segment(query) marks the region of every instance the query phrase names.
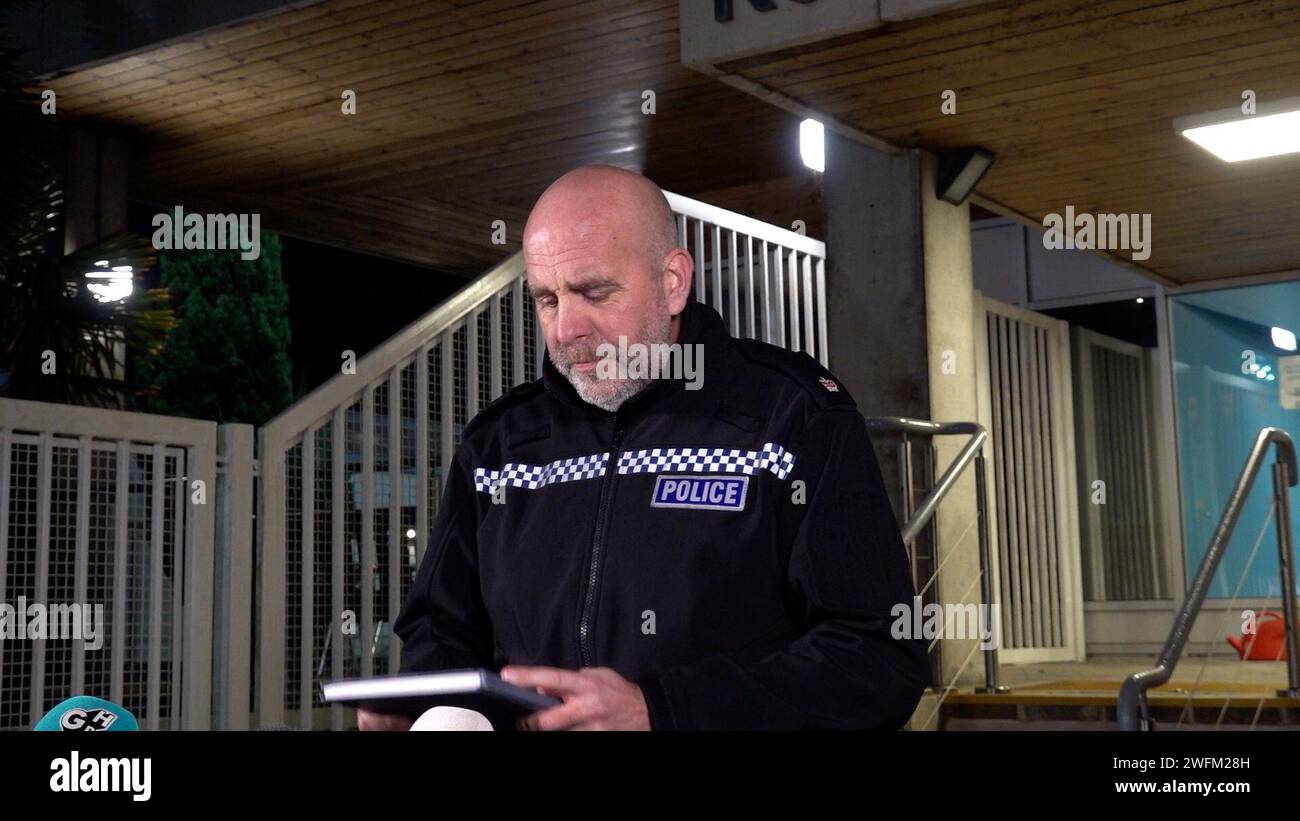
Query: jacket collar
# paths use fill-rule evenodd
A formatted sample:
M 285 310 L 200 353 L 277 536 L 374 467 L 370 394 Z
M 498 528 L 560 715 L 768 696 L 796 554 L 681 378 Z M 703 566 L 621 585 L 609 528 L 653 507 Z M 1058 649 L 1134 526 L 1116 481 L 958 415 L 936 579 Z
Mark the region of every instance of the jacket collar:
M 658 379 L 634 396 L 625 401 L 616 413 L 605 411 L 584 401 L 569 382 L 555 367 L 546 351 L 542 379 L 547 391 L 565 403 L 588 411 L 593 414 L 611 419 L 615 417 L 630 418 L 684 388 L 684 381 L 677 379 Z M 705 385 L 709 380 L 709 374 L 720 375 L 725 371 L 719 360 L 731 339 L 720 315 L 713 309 L 700 303 L 692 295 L 682 312 L 678 345 L 702 345 L 705 352 L 703 363 Z

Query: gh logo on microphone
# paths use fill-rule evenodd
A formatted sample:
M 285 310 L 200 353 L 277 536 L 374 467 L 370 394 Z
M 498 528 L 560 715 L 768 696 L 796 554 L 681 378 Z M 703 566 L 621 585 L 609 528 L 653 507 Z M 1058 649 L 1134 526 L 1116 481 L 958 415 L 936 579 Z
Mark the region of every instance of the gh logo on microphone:
M 734 16 L 734 0 L 714 0 L 714 13 L 716 22 L 724 22 L 731 21 Z M 751 6 L 760 12 L 768 12 L 778 8 L 773 0 L 749 0 Z M 793 0 L 791 1 L 805 5 L 811 4 L 815 0 Z
M 65 731 L 107 731 L 118 716 L 110 711 L 96 708 L 88 710 L 75 708 L 64 713 L 60 718 L 60 728 Z

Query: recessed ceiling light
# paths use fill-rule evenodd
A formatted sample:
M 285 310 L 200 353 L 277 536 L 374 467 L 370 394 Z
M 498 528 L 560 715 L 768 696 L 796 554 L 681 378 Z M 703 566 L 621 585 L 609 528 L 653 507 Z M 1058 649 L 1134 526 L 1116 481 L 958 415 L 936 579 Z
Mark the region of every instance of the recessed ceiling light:
M 1238 108 L 1175 119 L 1174 126 L 1182 135 L 1227 162 L 1235 162 L 1300 152 L 1300 99 L 1293 98 L 1266 105 L 1261 102 L 1259 114 L 1243 116 Z

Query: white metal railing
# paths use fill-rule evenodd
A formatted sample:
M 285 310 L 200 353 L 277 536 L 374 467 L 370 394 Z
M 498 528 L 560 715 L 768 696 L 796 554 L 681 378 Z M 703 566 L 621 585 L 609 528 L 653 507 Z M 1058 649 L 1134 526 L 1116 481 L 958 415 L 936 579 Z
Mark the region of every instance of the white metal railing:
M 45 711 L 72 695 L 97 695 L 128 708 L 146 729 L 206 728 L 210 721 L 212 626 L 207 616 L 213 601 L 213 513 L 205 495 L 191 495 L 192 481 L 203 481 L 205 493 L 215 493 L 215 423 L 94 408 L 0 399 L 0 603 L 54 606 L 104 607 L 98 648 L 87 646 L 86 638 L 34 638 L 35 633 L 0 641 L 0 729 L 29 729 Z
M 531 303 L 525 299 L 523 256 L 515 254 L 356 363 L 355 373 L 339 374 L 260 429 L 259 602 L 258 716 L 263 725 L 322 723 L 326 714 L 318 693 L 318 677 L 366 676 L 397 670 L 399 646 L 385 630 L 398 611 L 428 541 L 445 475 L 464 426 L 483 406 L 514 385 L 538 375 L 545 351 Z M 718 309 L 734 335 L 756 337 L 826 360 L 824 243 L 669 192 L 681 243 L 696 260 L 696 298 Z M 328 713 L 331 725 L 342 726 L 343 712 L 336 707 Z M 341 630 L 347 612 L 355 630 Z
M 0 728 L 28 728 L 59 699 L 76 694 L 100 695 L 133 711 L 146 728 L 248 728 L 252 695 L 261 726 L 283 725 L 288 712 L 303 726 L 343 722 L 342 710 L 319 710 L 318 679 L 381 673 L 398 667 L 398 643 L 379 629 L 396 615 L 430 535 L 444 476 L 463 428 L 482 407 L 513 385 L 538 375 L 545 352 L 525 290 L 522 257 L 516 253 L 427 314 L 258 430 L 256 461 L 252 428 L 164 416 L 0 399 L 0 602 L 105 603 L 109 628 L 101 650 L 88 650 L 81 641 L 6 641 L 0 644 Z M 679 239 L 695 258 L 697 299 L 719 310 L 734 335 L 760 338 L 826 360 L 824 243 L 674 194 L 666 194 L 677 217 Z M 355 616 L 355 631 L 340 630 L 347 610 Z M 202 481 L 206 496 L 192 495 L 195 481 Z
M 696 299 L 719 310 L 733 336 L 755 338 L 814 356 L 824 365 L 828 364 L 825 289 L 825 244 L 818 240 L 676 194 L 665 192 L 677 220 L 679 245 L 690 250 L 695 261 Z

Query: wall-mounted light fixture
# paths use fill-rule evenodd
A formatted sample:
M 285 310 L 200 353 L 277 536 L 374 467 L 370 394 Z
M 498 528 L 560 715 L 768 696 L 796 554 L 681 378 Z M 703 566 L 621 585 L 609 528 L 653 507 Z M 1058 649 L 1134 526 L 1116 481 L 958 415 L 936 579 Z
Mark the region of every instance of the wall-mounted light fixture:
M 995 161 L 995 155 L 990 151 L 977 147 L 964 147 L 939 154 L 937 159 L 936 178 L 936 196 L 943 201 L 956 205 L 963 203 Z

